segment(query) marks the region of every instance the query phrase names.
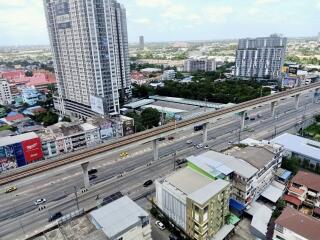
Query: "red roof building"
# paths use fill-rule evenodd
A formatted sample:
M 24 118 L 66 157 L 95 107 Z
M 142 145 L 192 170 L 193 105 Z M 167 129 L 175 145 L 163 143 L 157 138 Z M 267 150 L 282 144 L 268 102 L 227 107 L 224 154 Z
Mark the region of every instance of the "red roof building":
M 295 209 L 288 207 L 286 207 L 283 211 L 281 215 L 275 220 L 275 227 L 274 232 L 273 239 L 301 239 L 318 240 L 320 237 L 320 221 L 317 219 L 306 215 L 302 213 Z
M 319 192 L 320 192 L 320 175 L 308 172 L 300 171 L 293 177 L 292 182 L 294 185 L 303 186 L 307 188 L 312 191 Z
M 25 116 L 21 114 L 17 114 L 17 115 L 5 117 L 5 120 L 8 122 L 18 121 L 24 119 L 25 117 Z
M 302 205 L 302 201 L 296 197 L 295 197 L 291 195 L 284 195 L 283 200 L 289 203 L 294 205 L 298 208 Z
M 29 77 L 25 76 L 24 72 L 19 70 L 19 71 L 2 72 L 0 76 L 7 80 L 12 84 L 23 86 L 32 87 L 34 87 L 39 90 L 43 90 L 47 89 L 48 85 L 52 84 L 56 84 L 56 79 L 54 74 L 50 72 L 46 71 L 42 71 L 34 72 L 32 77 Z

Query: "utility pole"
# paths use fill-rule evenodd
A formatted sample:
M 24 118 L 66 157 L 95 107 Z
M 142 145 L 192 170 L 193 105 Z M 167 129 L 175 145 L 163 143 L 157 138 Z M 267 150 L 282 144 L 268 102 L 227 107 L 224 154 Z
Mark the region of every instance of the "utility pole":
M 207 98 L 205 98 L 205 113 L 207 110 Z
M 77 208 L 79 211 L 79 204 L 77 191 L 77 187 L 75 185 L 74 187 L 76 200 Z

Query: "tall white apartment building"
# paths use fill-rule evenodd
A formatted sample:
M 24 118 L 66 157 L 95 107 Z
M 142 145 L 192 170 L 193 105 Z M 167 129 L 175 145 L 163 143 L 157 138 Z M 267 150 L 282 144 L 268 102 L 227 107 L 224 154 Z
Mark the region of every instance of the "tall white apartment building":
M 9 83 L 6 80 L 0 79 L 0 104 L 2 105 L 6 105 L 11 103 L 13 99 L 12 100 L 12 96 Z
M 184 65 L 184 71 L 188 72 L 203 71 L 215 71 L 216 69 L 216 63 L 215 59 L 209 59 L 205 57 L 199 57 L 197 58 L 192 58 L 185 60 Z
M 235 73 L 236 77 L 245 78 L 277 79 L 281 78 L 281 71 L 284 63 L 287 44 L 287 39 L 276 35 L 272 35 L 269 37 L 250 39 L 251 38 L 244 39 L 240 39 L 238 44 L 238 48 L 236 51 L 236 66 Z
M 54 65 L 57 78 L 59 97 L 55 99 L 55 105 L 61 113 L 77 117 L 85 118 L 96 114 L 105 115 L 119 112 L 119 94 L 125 101 L 131 98 L 131 89 L 129 73 L 128 46 L 128 41 L 125 8 L 114 0 L 94 0 L 90 1 L 80 0 L 44 0 L 48 28 L 54 59 Z

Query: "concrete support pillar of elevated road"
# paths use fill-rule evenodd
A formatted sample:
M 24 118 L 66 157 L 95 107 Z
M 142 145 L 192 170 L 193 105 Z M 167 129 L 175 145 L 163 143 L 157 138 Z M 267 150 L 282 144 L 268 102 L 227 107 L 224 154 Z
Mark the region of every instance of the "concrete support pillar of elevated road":
M 156 139 L 152 141 L 153 151 L 153 160 L 155 161 L 159 160 L 159 151 L 157 143 L 157 139 Z
M 81 165 L 83 172 L 84 182 L 84 186 L 85 188 L 89 188 L 90 186 L 89 176 L 88 171 L 89 162 L 84 162 L 86 163 L 82 163 Z
M 245 124 L 246 112 L 244 111 L 240 113 L 241 117 L 241 129 L 242 131 L 245 127 Z
M 271 115 L 273 119 L 275 116 L 275 114 L 276 106 L 278 102 L 276 100 L 275 102 L 271 102 Z
M 318 89 L 315 89 L 313 100 L 313 103 L 317 103 L 318 100 L 320 96 L 319 97 L 320 93 L 320 88 L 316 88 Z
M 300 95 L 301 94 L 297 94 L 296 96 L 295 94 L 295 109 L 298 110 L 299 109 Z
M 203 143 L 206 143 L 208 140 L 208 123 L 204 123 L 203 126 Z

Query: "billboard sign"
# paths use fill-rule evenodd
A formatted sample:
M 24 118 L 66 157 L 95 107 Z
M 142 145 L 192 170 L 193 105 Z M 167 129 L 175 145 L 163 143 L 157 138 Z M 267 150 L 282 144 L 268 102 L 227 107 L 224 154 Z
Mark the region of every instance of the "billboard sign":
M 91 106 L 91 110 L 102 115 L 104 115 L 105 111 L 104 112 L 104 107 L 103 98 L 99 97 L 98 97 L 91 95 L 90 98 Z
M 297 75 L 298 71 L 298 68 L 296 67 L 289 67 L 288 73 L 291 75 Z
M 35 138 L 33 139 L 27 140 L 22 142 L 23 151 L 24 153 L 25 159 L 27 163 L 30 163 L 34 161 L 39 160 L 43 158 L 42 146 L 39 138 Z

